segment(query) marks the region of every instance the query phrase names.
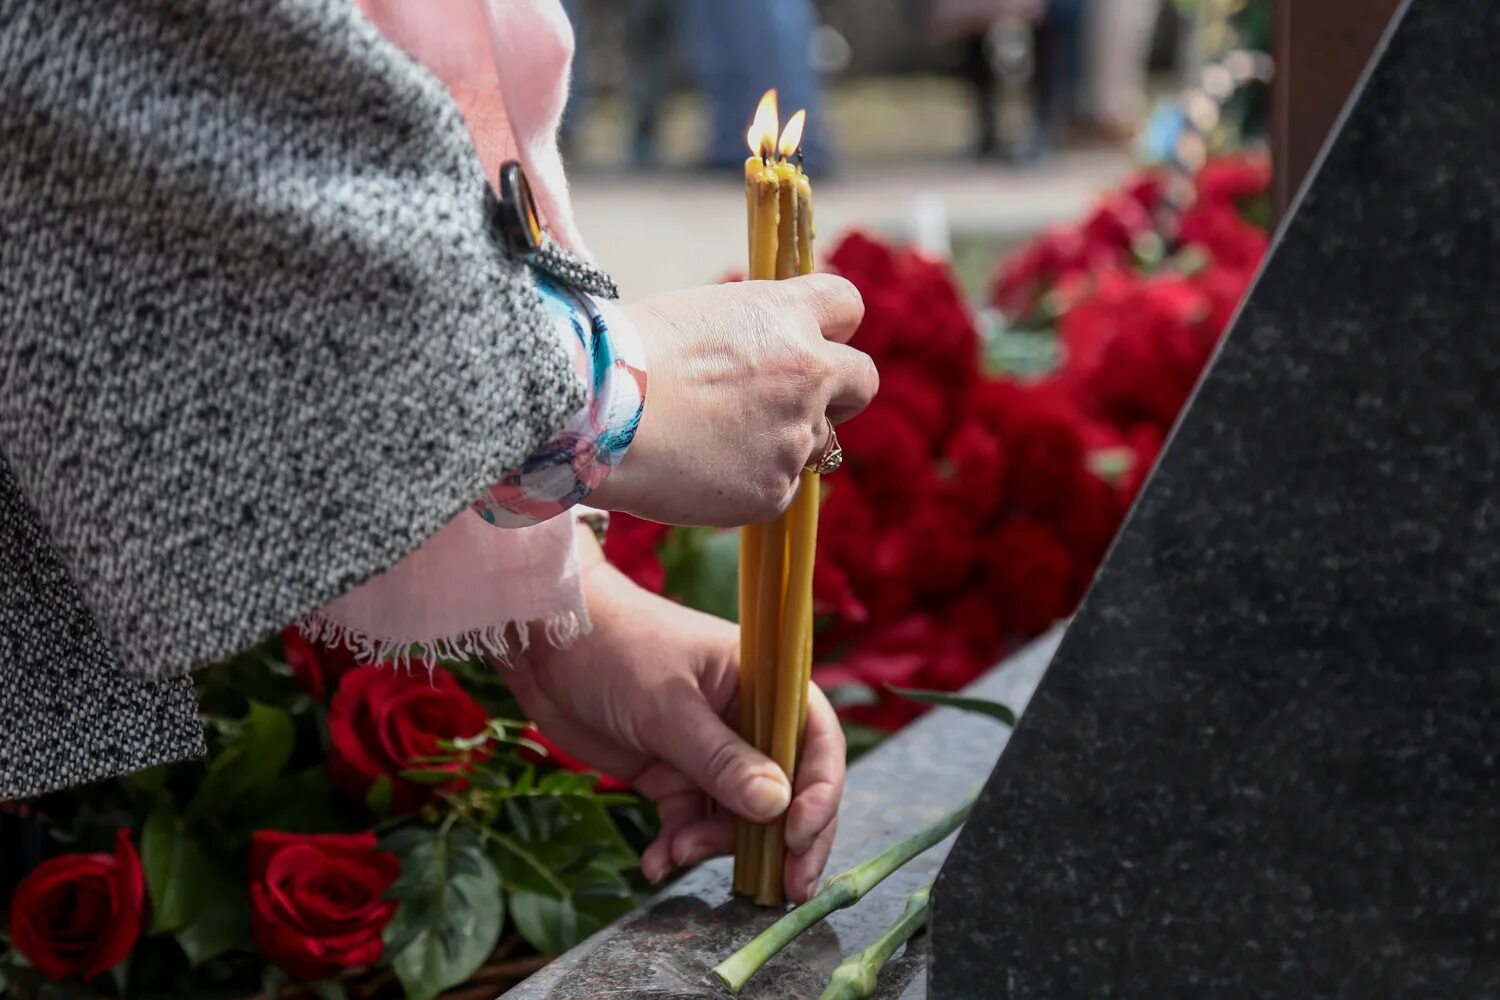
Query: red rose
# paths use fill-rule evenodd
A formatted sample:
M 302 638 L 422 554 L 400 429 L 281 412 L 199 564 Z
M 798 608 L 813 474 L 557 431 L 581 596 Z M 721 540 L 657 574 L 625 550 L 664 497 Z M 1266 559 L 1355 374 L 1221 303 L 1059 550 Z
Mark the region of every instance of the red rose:
M 329 979 L 346 968 L 372 966 L 380 960 L 383 952 L 382 932 L 396 911 L 398 904 L 383 897 L 400 874 L 400 864 L 394 854 L 377 850 L 374 833 L 303 835 L 257 830 L 251 836 L 250 857 L 251 926 L 255 943 L 265 958 L 299 980 Z
M 997 612 L 1006 626 L 1007 634 L 1028 637 L 1038 634 L 1071 612 L 1074 603 L 1076 566 L 1066 548 L 1042 525 L 1024 521 L 1006 523 L 985 545 L 983 555 L 987 584 Z
M 474 737 L 487 726 L 487 713 L 444 668 L 434 666 L 430 676 L 423 670 L 406 671 L 372 664 L 363 666 L 346 675 L 332 701 L 328 719 L 331 748 L 328 765 L 330 773 L 347 793 L 363 802 L 371 785 L 383 775 L 391 780 L 391 811 L 397 815 L 415 810 L 432 795 L 435 786 L 411 783 L 398 776 L 407 769 L 435 770 L 438 765 L 422 759 L 443 753 L 438 741 Z M 447 765 L 456 775 L 449 789 L 462 788 L 461 763 Z
M 1122 186 L 1122 192 L 1140 205 L 1149 214 L 1154 215 L 1160 206 L 1163 186 L 1160 172 L 1152 170 L 1144 170 L 1129 178 Z
M 359 664 L 353 651 L 342 645 L 332 647 L 310 642 L 295 625 L 282 630 L 283 656 L 299 686 L 316 701 L 323 701 L 327 692 L 336 687 L 341 677 Z
M 569 754 L 533 725 L 529 725 L 520 733 L 520 737 L 542 746 L 545 752 L 539 753 L 523 745 L 520 750 L 521 756 L 534 763 L 551 764 L 574 773 L 597 775 L 596 790 L 602 792 L 628 791 L 630 787 L 628 783 L 598 771 Z
M 42 862 L 21 881 L 11 899 L 10 935 L 14 946 L 47 979 L 56 981 L 75 977 L 86 981 L 111 969 L 131 951 L 142 931 L 145 907 L 145 887 L 142 866 L 126 829 L 116 832 L 114 854 L 63 855 Z
M 604 543 L 604 553 L 609 562 L 641 587 L 654 593 L 662 593 L 665 586 L 665 570 L 660 557 L 660 548 L 670 531 L 671 527 L 621 513 L 611 515 Z

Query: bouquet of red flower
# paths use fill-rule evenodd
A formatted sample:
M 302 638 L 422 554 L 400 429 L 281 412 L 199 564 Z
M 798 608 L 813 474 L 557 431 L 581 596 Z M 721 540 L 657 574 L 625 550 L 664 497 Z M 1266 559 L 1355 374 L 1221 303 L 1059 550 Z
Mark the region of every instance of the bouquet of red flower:
M 856 232 L 843 238 L 828 263 L 858 286 L 866 301 L 866 319 L 852 342 L 875 357 L 882 375 L 881 393 L 868 410 L 840 430 L 846 456 L 844 471 L 827 479 L 815 581 L 821 620 L 817 677 L 854 725 L 893 730 L 923 710 L 923 705 L 892 695 L 890 688 L 955 690 L 1075 608 L 1264 255 L 1269 161 L 1257 152 L 1213 160 L 1192 180 L 1193 200 L 1181 213 L 1165 205 L 1163 174 L 1145 173 L 1104 198 L 1081 224 L 1046 231 L 999 265 L 991 298 L 1007 329 L 1051 343 L 1054 360 L 1042 374 L 1005 371 L 945 264 Z M 639 582 L 726 617 L 734 616 L 734 539 L 701 530 L 670 529 L 621 518 L 611 532 L 610 553 Z
M 636 849 L 650 834 L 650 819 L 617 782 L 584 772 L 522 720 L 501 676 L 483 663 L 450 663 L 427 669 L 356 663 L 346 651 L 313 646 L 291 628 L 278 639 L 201 675 L 200 702 L 211 749 L 207 760 L 162 767 L 36 801 L 48 842 L 61 849 L 23 875 L 0 916 L 0 992 L 39 997 L 293 995 L 430 998 L 479 976 L 496 991 L 627 910 L 635 898 Z M 541 954 L 532 960 L 516 955 L 521 947 Z

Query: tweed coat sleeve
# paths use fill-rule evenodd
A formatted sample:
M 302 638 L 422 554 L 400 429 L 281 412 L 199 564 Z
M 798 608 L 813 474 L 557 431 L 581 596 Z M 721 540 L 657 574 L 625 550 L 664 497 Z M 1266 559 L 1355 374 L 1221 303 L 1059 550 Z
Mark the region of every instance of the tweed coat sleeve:
M 0 0 L 0 800 L 191 754 L 201 742 L 184 673 L 232 653 L 396 563 L 556 430 L 584 398 L 525 268 L 504 255 L 487 219 L 487 186 L 460 116 L 440 82 L 379 35 L 347 0 Z

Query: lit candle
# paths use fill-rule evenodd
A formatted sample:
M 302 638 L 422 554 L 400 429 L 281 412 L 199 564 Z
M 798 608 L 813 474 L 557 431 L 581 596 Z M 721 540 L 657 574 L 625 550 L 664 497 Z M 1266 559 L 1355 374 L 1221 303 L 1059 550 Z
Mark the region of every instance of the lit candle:
M 741 652 L 741 735 L 773 759 L 793 782 L 805 722 L 812 653 L 812 579 L 820 488 L 818 475 L 805 471 L 800 478 L 797 496 L 788 511 L 769 525 L 744 527 L 741 538 L 740 595 Z M 751 153 L 745 167 L 751 279 L 788 278 L 813 270 L 811 185 L 800 167 L 799 147 L 806 113 L 795 113 L 779 136 L 774 90 L 762 99 L 747 137 Z M 764 826 L 740 822 L 736 827 L 734 889 L 767 906 L 784 903 L 785 818 Z

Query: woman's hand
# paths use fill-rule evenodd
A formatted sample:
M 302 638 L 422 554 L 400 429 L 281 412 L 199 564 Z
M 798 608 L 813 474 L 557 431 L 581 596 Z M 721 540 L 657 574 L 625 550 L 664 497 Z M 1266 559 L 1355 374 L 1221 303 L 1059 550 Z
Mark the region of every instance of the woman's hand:
M 677 866 L 687 866 L 732 851 L 734 813 L 763 823 L 787 812 L 785 891 L 799 903 L 814 893 L 831 848 L 844 778 L 845 744 L 836 716 L 822 692 L 812 687 L 804 744 L 794 791 L 777 765 L 743 741 L 725 721 L 737 712 L 738 630 L 730 623 L 683 607 L 638 588 L 614 568 L 597 562 L 597 546 L 583 577 L 594 629 L 567 649 L 559 649 L 539 640 L 511 666 L 499 665 L 528 718 L 564 750 L 601 771 L 627 781 L 657 805 L 663 829 L 642 857 L 643 872 L 656 882 Z
M 656 297 L 626 307 L 646 347 L 650 380 L 642 423 L 624 460 L 587 501 L 595 507 L 624 511 L 664 523 L 729 526 L 770 521 L 790 504 L 799 471 L 821 453 L 828 440 L 828 420 L 836 424 L 853 417 L 869 403 L 878 388 L 878 376 L 870 357 L 846 345 L 863 316 L 863 303 L 855 287 L 837 275 L 817 274 L 778 282 L 760 281 L 708 286 Z

